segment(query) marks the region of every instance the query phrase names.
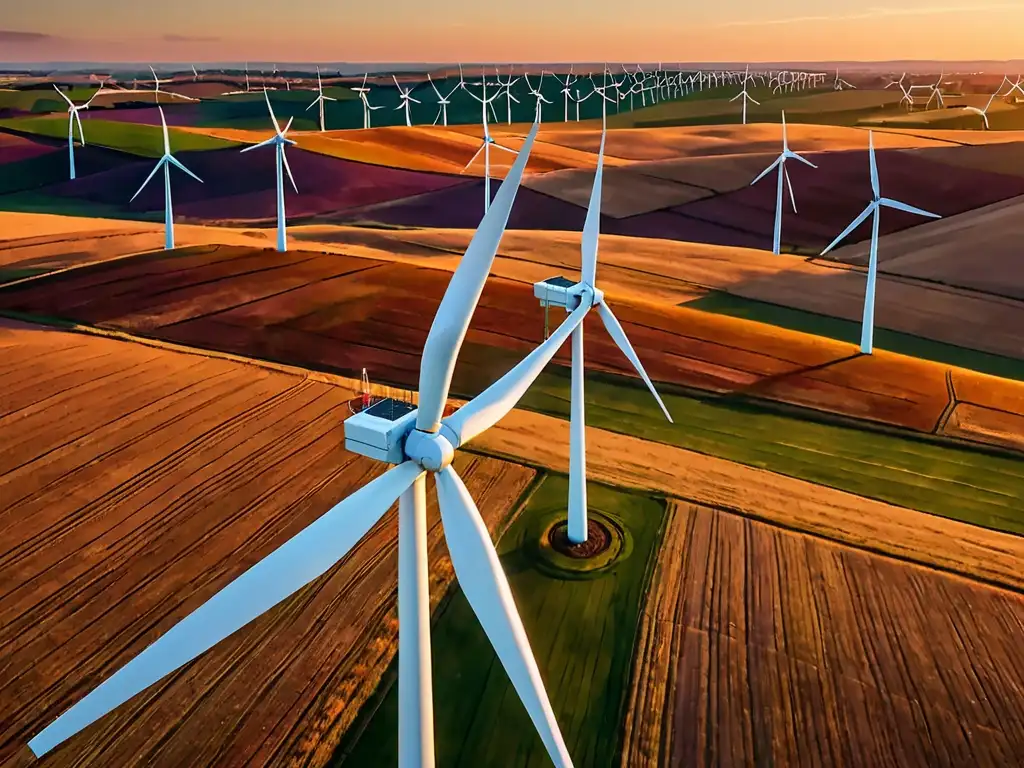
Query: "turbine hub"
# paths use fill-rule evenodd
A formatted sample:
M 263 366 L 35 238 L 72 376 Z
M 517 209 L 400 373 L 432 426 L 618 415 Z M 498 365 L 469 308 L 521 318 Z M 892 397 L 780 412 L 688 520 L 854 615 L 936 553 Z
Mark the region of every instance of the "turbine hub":
M 449 466 L 454 459 L 455 449 L 451 441 L 441 432 L 432 433 L 414 429 L 408 433 L 404 449 L 407 457 L 418 464 L 427 471 L 438 472 Z

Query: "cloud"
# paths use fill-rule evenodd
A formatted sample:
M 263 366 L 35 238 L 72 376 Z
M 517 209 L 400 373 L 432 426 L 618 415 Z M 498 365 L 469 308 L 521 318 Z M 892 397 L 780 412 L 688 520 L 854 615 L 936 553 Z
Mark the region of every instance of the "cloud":
M 741 20 L 723 23 L 715 26 L 728 27 L 796 24 L 810 22 L 825 22 L 870 19 L 876 19 L 885 17 L 922 16 L 968 13 L 998 10 L 1021 10 L 1021 3 L 993 3 L 995 4 L 898 8 L 890 8 L 872 7 L 856 13 L 829 15 L 811 15 L 765 20 Z
M 194 36 L 174 34 L 164 34 L 161 38 L 164 42 L 183 43 L 196 43 L 219 42 L 221 38 L 205 36 Z
M 30 45 L 52 41 L 57 39 L 55 36 L 44 33 L 7 30 L 0 30 L 0 43 L 13 44 L 25 44 Z

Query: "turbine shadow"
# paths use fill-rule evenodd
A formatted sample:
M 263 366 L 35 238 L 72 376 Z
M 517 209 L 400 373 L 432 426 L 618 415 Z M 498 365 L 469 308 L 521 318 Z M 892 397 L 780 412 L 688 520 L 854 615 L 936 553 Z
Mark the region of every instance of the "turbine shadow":
M 763 394 L 774 385 L 782 381 L 789 379 L 802 377 L 863 356 L 865 355 L 858 350 L 852 354 L 837 358 L 812 366 L 806 366 L 776 374 L 766 376 L 751 384 L 737 388 L 723 396 L 723 399 L 741 398 Z

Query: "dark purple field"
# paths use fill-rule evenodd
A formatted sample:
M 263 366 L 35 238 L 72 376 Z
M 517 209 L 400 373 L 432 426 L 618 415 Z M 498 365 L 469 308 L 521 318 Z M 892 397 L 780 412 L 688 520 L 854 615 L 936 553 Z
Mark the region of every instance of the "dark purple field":
M 171 173 L 174 208 L 177 214 L 199 220 L 260 220 L 276 217 L 276 175 L 274 149 L 267 147 L 247 153 L 232 149 L 212 151 L 178 153 L 176 157 L 204 181 L 202 185 L 174 167 Z M 420 172 L 359 163 L 312 153 L 294 147 L 286 153 L 299 193 L 295 193 L 286 178 L 285 189 L 287 213 L 292 217 L 314 216 L 411 196 L 466 183 L 465 177 Z M 71 183 L 54 184 L 45 191 L 56 196 L 78 198 L 113 205 L 122 205 L 134 212 L 161 211 L 164 205 L 163 183 L 155 178 L 132 203 L 127 203 L 154 166 L 156 160 L 140 159 L 120 168 Z
M 52 141 L 42 140 L 0 133 L 0 165 L 22 161 L 41 156 L 63 148 Z M 66 152 L 66 141 L 62 146 Z

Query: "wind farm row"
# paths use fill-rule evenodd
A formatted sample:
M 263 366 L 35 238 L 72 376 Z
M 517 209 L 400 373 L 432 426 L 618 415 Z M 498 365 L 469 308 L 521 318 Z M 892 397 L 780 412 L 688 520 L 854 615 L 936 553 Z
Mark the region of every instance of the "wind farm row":
M 822 764 L 1008 764 L 1024 747 L 1016 647 L 1024 632 L 1024 282 L 1018 245 L 1024 230 L 1024 136 L 1018 76 L 770 70 L 758 65 L 698 71 L 665 65 L 550 69 L 484 66 L 339 77 L 311 64 L 307 72 L 151 72 L 34 77 L 1 94 L 0 271 L 0 344 L 8 358 L 0 439 L 0 566 L 14 579 L 0 600 L 7 671 L 0 673 L 0 760 L 72 766 L 97 755 L 123 765 L 373 765 L 644 766 L 807 761 Z

